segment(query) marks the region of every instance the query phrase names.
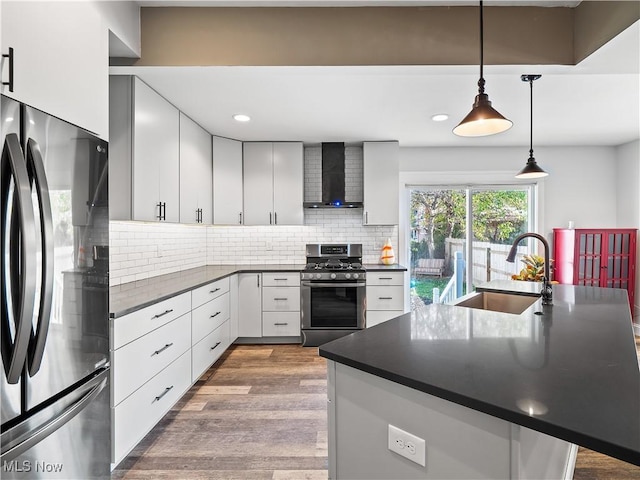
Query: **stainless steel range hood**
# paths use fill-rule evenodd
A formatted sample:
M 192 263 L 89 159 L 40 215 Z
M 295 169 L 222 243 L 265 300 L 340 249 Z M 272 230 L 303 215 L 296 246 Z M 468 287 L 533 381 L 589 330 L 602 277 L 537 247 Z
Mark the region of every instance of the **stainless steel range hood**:
M 345 200 L 345 145 L 341 142 L 330 142 L 326 143 L 322 143 L 322 200 L 317 202 L 303 202 L 304 208 L 363 208 L 363 202 L 349 202 Z

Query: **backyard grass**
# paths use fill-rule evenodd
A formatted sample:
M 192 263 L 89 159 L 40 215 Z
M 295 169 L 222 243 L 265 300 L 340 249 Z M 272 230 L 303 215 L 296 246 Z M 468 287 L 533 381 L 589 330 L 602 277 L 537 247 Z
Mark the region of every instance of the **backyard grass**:
M 448 283 L 451 277 L 430 277 L 421 275 L 419 276 L 412 276 L 411 279 L 412 294 L 413 292 L 426 304 L 431 304 L 433 301 L 433 288 L 439 288 L 441 293 Z

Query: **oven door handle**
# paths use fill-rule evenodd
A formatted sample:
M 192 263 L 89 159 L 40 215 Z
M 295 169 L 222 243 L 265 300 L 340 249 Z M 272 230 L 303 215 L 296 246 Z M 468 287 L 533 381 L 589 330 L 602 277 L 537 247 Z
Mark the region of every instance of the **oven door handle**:
M 334 282 L 301 282 L 301 285 L 305 287 L 315 288 L 328 287 L 364 287 L 366 286 L 365 282 L 350 283 Z

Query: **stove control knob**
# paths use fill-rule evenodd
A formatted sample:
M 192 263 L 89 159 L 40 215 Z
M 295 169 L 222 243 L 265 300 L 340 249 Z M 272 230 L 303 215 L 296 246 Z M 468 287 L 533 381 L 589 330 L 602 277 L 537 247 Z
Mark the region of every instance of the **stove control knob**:
M 350 273 L 346 273 L 345 276 L 346 279 L 350 279 L 351 278 L 351 274 Z
M 321 279 L 322 275 L 319 273 L 317 273 L 316 276 L 317 279 Z
M 358 273 L 354 273 L 353 276 L 354 279 L 356 279 L 360 276 L 359 275 Z
M 334 273 L 333 272 L 330 276 L 331 279 L 335 279 L 336 278 L 336 274 Z

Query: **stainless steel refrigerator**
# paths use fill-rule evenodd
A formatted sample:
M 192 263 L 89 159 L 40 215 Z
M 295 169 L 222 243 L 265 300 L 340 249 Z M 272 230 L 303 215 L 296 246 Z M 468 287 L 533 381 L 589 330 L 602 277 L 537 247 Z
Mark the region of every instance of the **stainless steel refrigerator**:
M 1 244 L 2 306 L 0 332 L 2 373 L 1 390 L 1 478 L 93 479 L 108 478 L 110 473 L 109 347 L 108 308 L 108 160 L 107 143 L 90 133 L 36 109 L 2 96 L 0 100 L 2 151 L 0 177 L 2 237 Z

